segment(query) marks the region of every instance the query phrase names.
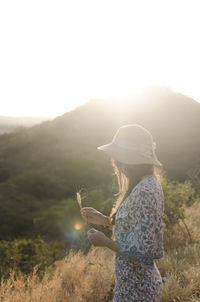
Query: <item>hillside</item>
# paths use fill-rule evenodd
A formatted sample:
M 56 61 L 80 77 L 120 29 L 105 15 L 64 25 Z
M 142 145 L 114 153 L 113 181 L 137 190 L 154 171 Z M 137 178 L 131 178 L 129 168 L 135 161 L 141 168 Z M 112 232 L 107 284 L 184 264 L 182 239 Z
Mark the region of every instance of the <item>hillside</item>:
M 137 96 L 133 99 L 125 101 L 116 105 L 112 102 L 99 100 L 93 100 L 71 112 L 65 114 L 50 122 L 35 127 L 30 130 L 31 134 L 43 136 L 44 140 L 48 137 L 53 139 L 57 139 L 57 145 L 66 150 L 75 152 L 81 156 L 86 155 L 90 158 L 101 160 L 102 156 L 96 149 L 97 146 L 109 142 L 112 138 L 117 128 L 122 125 L 130 123 L 137 123 L 142 125 L 151 131 L 157 144 L 157 154 L 164 166 L 164 169 L 169 177 L 176 179 L 183 180 L 188 178 L 188 172 L 198 166 L 200 169 L 200 160 L 199 156 L 200 138 L 198 132 L 200 125 L 200 104 L 192 99 L 166 88 L 156 88 L 144 92 L 143 94 Z M 103 156 L 103 161 L 107 159 Z

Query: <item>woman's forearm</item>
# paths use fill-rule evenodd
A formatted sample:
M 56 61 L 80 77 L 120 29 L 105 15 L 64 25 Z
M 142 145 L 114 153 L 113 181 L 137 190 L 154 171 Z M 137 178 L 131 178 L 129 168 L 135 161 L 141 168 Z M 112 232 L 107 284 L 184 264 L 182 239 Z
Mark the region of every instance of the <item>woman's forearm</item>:
M 105 244 L 106 247 L 119 254 L 120 255 L 122 255 L 120 252 L 117 242 L 112 240 L 107 237 Z

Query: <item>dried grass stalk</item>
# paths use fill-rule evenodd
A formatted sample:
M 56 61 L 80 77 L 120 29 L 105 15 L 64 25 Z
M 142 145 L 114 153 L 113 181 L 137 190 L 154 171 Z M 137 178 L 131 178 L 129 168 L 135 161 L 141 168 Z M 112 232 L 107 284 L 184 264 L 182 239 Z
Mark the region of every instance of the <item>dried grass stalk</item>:
M 79 192 L 76 193 L 77 197 L 77 200 L 80 207 L 81 209 L 82 207 L 82 203 L 81 196 Z

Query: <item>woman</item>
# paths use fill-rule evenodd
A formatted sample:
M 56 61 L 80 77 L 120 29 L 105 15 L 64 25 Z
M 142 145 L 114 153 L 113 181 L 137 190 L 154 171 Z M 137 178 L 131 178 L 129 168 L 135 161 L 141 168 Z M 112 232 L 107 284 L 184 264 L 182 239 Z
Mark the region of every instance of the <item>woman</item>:
M 111 212 L 110 217 L 105 216 L 93 208 L 86 207 L 81 210 L 83 217 L 92 223 L 107 226 L 115 225 L 113 232 L 115 240 L 110 239 L 101 232 L 93 228 L 88 231 L 88 237 L 90 242 L 95 246 L 105 246 L 115 252 L 114 257 L 116 278 L 113 302 L 157 302 L 161 300 L 162 279 L 155 263 L 155 259 L 163 258 L 163 227 L 162 218 L 164 205 L 164 201 L 162 189 L 155 172 L 155 166 L 162 166 L 155 154 L 155 144 L 149 131 L 138 125 L 126 125 L 119 128 L 111 143 L 97 148 L 108 154 L 111 158 L 114 169 L 118 179 L 120 195 L 116 203 Z

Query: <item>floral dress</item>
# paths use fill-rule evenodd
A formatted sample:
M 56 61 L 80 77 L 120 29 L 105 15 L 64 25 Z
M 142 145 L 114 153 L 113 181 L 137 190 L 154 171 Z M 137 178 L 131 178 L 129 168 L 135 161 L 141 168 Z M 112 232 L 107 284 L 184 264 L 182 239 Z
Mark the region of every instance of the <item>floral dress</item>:
M 113 233 L 119 247 L 121 255 L 115 253 L 114 258 L 116 278 L 115 285 L 113 302 L 161 302 L 162 280 L 160 274 L 155 263 L 154 259 L 158 259 L 163 257 L 163 224 L 162 219 L 164 204 L 164 200 L 162 188 L 159 182 L 152 176 L 150 176 L 140 181 L 121 205 L 115 217 L 115 225 Z

